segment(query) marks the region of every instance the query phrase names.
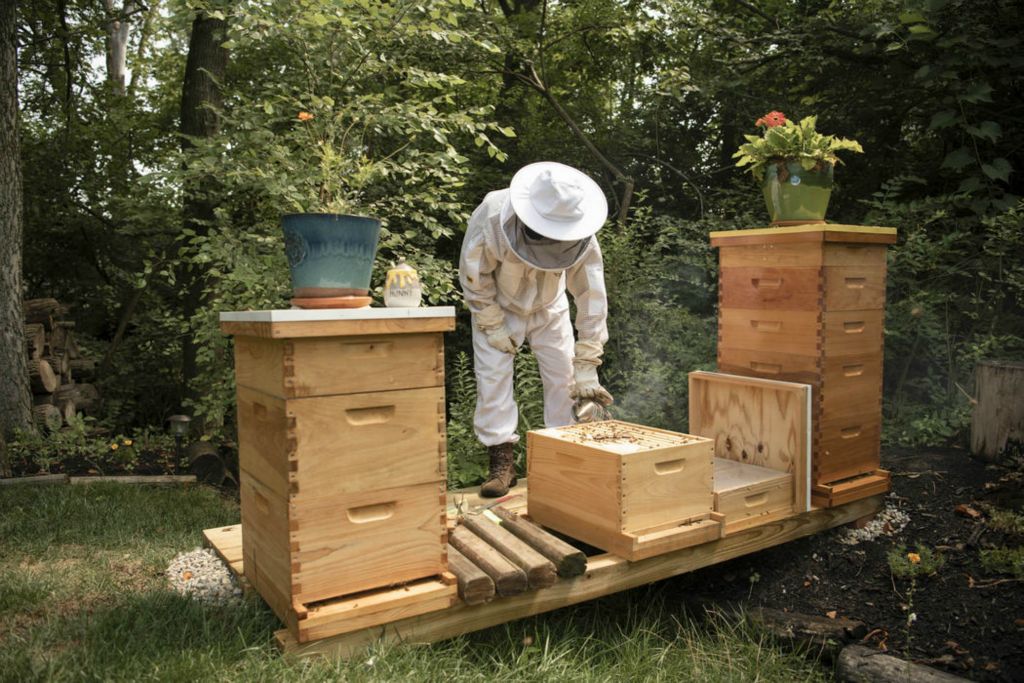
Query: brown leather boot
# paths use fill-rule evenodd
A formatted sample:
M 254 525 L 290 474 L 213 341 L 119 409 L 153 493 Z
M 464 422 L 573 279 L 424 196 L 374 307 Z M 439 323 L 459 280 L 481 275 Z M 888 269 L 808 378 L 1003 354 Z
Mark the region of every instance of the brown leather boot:
M 517 482 L 515 474 L 513 443 L 505 443 L 499 445 L 488 447 L 489 461 L 489 474 L 488 478 L 481 487 L 480 492 L 481 497 L 493 498 L 502 496 L 507 494 L 510 487 L 515 486 Z

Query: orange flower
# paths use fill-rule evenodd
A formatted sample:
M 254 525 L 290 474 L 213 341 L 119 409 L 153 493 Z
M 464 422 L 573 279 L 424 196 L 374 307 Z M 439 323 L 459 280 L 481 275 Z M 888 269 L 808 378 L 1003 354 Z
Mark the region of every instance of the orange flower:
M 314 118 L 314 115 L 308 112 L 302 111 L 298 113 L 298 119 L 303 122 L 311 120 Z
M 917 553 L 910 552 L 907 555 L 908 560 L 913 564 L 919 564 L 921 560 L 920 555 Z
M 763 126 L 770 128 L 783 125 L 787 120 L 784 114 L 778 111 L 772 111 L 760 118 L 755 123 L 756 126 Z

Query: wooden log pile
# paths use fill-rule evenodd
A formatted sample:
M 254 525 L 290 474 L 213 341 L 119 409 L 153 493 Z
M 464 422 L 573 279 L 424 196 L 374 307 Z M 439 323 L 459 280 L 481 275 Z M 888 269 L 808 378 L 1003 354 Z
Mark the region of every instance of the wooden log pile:
M 496 507 L 484 514 L 463 516 L 458 526 L 449 531 L 449 569 L 457 577 L 459 595 L 466 604 L 473 605 L 484 603 L 496 597 L 507 597 L 552 586 L 558 577 L 567 578 L 582 575 L 586 570 L 586 558 L 585 554 L 512 511 Z
M 100 408 L 100 394 L 91 381 L 95 379 L 96 362 L 83 356 L 74 338 L 75 321 L 68 319 L 69 307 L 52 298 L 26 300 L 23 305 L 26 344 L 30 381 L 33 394 L 34 418 L 39 429 L 50 432 L 57 431 L 79 413 L 88 414 L 95 413 Z

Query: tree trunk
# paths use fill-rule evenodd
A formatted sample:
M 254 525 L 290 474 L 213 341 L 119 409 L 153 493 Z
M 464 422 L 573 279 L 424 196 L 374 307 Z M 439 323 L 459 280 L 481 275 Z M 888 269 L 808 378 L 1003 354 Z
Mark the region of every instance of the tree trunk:
M 59 387 L 54 394 L 54 400 L 56 405 L 60 405 L 63 401 L 73 401 L 77 410 L 87 414 L 96 412 L 100 405 L 100 394 L 92 384 L 71 384 Z
M 57 407 L 61 414 L 63 423 L 70 425 L 72 420 L 74 419 L 77 414 L 77 409 L 73 400 L 63 400 Z
M 977 402 L 973 410 L 971 434 L 971 450 L 973 454 L 988 460 L 995 460 L 1001 455 L 1010 440 L 1024 441 L 1024 366 L 1024 362 L 1000 361 L 981 361 L 976 365 L 975 392 Z
M 226 38 L 226 21 L 209 17 L 200 11 L 196 14 L 192 28 L 182 90 L 181 113 L 182 150 L 187 153 L 194 145 L 189 138 L 211 138 L 219 132 L 219 113 L 223 100 L 221 87 L 227 67 L 228 53 L 222 46 Z M 208 177 L 195 177 L 186 183 L 183 210 L 183 228 L 192 230 L 197 236 L 206 236 L 214 219 L 217 189 L 216 178 Z M 188 262 L 191 252 L 183 238 L 182 245 L 185 249 L 185 263 L 182 267 L 183 299 L 182 312 L 187 325 L 191 327 L 193 319 L 206 302 L 207 275 L 202 268 Z M 197 375 L 197 348 L 194 331 L 190 329 L 182 338 L 182 365 L 183 397 L 192 397 L 191 384 Z
M 860 645 L 851 645 L 844 648 L 839 655 L 836 670 L 836 679 L 848 683 L 857 683 L 868 681 L 883 683 L 901 683 L 907 681 L 918 683 L 955 683 L 967 681 L 964 678 L 882 653 Z
M 0 4 L 0 377 L 0 433 L 8 435 L 16 428 L 31 429 L 33 425 L 31 394 L 28 373 L 22 302 L 22 178 L 20 162 L 17 87 L 18 79 L 16 45 L 17 2 L 9 0 Z M 5 448 L 0 454 L 0 471 L 6 471 L 8 467 Z
M 106 43 L 106 57 L 107 77 L 112 89 L 115 94 L 123 96 L 126 92 L 127 50 L 128 45 L 129 15 L 135 10 L 135 4 L 133 0 L 125 0 L 119 11 L 112 0 L 104 0 L 104 6 L 107 16 L 105 27 L 107 32 Z

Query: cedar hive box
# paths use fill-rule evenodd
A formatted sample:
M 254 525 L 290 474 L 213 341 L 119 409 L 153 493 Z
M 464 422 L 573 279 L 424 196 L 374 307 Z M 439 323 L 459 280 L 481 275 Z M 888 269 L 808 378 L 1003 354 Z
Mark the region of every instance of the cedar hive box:
M 720 537 L 721 531 L 720 517 L 713 513 L 713 440 L 616 421 L 604 421 L 528 432 L 528 505 L 530 516 L 539 523 L 632 561 Z

